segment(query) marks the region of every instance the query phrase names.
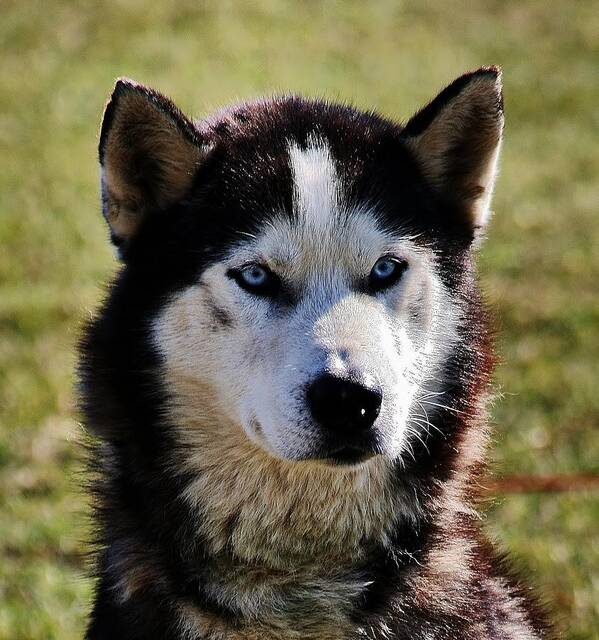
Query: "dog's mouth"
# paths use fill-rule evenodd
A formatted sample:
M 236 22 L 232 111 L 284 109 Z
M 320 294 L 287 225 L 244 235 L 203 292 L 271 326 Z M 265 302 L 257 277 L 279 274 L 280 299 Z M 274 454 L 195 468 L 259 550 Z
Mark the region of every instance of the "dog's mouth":
M 322 460 L 328 464 L 342 466 L 359 464 L 365 462 L 376 455 L 375 451 L 349 446 L 344 446 L 329 452 L 327 456 Z

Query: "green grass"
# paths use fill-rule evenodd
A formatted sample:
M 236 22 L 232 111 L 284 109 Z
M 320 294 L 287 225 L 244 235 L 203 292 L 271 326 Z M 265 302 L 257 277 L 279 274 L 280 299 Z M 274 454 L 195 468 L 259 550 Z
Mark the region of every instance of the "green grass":
M 496 378 L 500 395 L 492 411 L 496 429 L 493 456 L 501 473 L 599 471 L 599 370 L 599 318 L 598 131 L 597 88 L 599 13 L 591 1 L 554 0 L 437 3 L 432 1 L 328 2 L 265 0 L 245 3 L 181 1 L 176 3 L 4 0 L 1 11 L 0 120 L 0 639 L 81 638 L 91 591 L 82 556 L 87 525 L 77 442 L 81 434 L 72 406 L 74 347 L 81 322 L 100 299 L 101 286 L 115 267 L 98 207 L 96 154 L 97 130 L 102 107 L 116 76 L 125 74 L 159 88 L 196 116 L 238 98 L 284 90 L 343 99 L 404 118 L 461 71 L 495 62 L 504 66 L 507 123 L 502 172 L 495 201 L 496 214 L 482 257 L 483 286 L 498 318 L 501 364 Z M 487 528 L 526 566 L 562 621 L 565 639 L 599 638 L 599 494 L 505 496 L 490 506 Z

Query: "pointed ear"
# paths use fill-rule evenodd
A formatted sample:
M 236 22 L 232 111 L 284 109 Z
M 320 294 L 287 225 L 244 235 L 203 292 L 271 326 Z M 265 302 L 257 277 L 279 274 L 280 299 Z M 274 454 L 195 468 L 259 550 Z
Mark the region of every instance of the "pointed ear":
M 406 125 L 403 132 L 404 139 L 413 152 L 425 177 L 447 198 L 455 203 L 466 217 L 466 221 L 474 231 L 484 226 L 490 216 L 490 202 L 496 174 L 504 124 L 501 73 L 497 67 L 485 67 L 476 71 L 463 75 L 447 87 L 430 103 L 415 115 Z
M 146 217 L 169 207 L 182 198 L 191 187 L 197 167 L 202 163 L 207 151 L 195 126 L 171 101 L 157 92 L 127 79 L 118 79 L 105 111 L 100 135 L 99 152 L 103 214 L 110 227 L 112 241 L 122 250 L 137 232 Z

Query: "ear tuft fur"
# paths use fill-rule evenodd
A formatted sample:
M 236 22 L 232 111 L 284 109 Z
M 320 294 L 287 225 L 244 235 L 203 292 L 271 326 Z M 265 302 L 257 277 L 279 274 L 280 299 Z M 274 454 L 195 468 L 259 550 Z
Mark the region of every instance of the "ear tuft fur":
M 136 234 L 146 216 L 168 208 L 184 196 L 192 184 L 195 173 L 207 153 L 196 126 L 169 99 L 157 92 L 127 78 L 118 78 L 104 113 L 99 144 L 99 157 L 102 173 L 101 181 L 103 213 L 110 227 L 113 243 L 122 248 Z
M 454 81 L 409 121 L 403 131 L 404 139 L 414 154 L 425 177 L 447 199 L 455 202 L 463 212 L 469 225 L 475 230 L 484 226 L 490 215 L 490 202 L 495 180 L 504 124 L 501 73 L 500 67 L 490 66 L 465 74 Z

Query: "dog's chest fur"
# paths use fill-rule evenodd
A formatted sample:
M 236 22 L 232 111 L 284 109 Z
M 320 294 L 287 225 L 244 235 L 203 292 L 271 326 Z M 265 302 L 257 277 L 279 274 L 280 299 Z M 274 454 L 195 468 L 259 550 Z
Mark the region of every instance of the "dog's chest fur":
M 331 570 L 328 576 L 325 569 L 313 566 L 304 568 L 297 567 L 295 575 L 291 577 L 288 571 L 278 572 L 272 569 L 239 567 L 230 568 L 224 574 L 226 564 L 216 570 L 218 575 L 207 578 L 208 592 L 215 600 L 232 603 L 239 617 L 245 619 L 242 624 L 233 624 L 223 621 L 222 616 L 198 611 L 197 607 L 192 606 L 182 609 L 182 623 L 193 629 L 192 637 L 249 639 L 262 637 L 266 639 L 281 640 L 285 638 L 338 639 L 355 636 L 358 626 L 350 619 L 353 605 L 363 593 L 367 584 L 357 571 L 353 576 L 351 570 L 340 574 L 339 569 Z

